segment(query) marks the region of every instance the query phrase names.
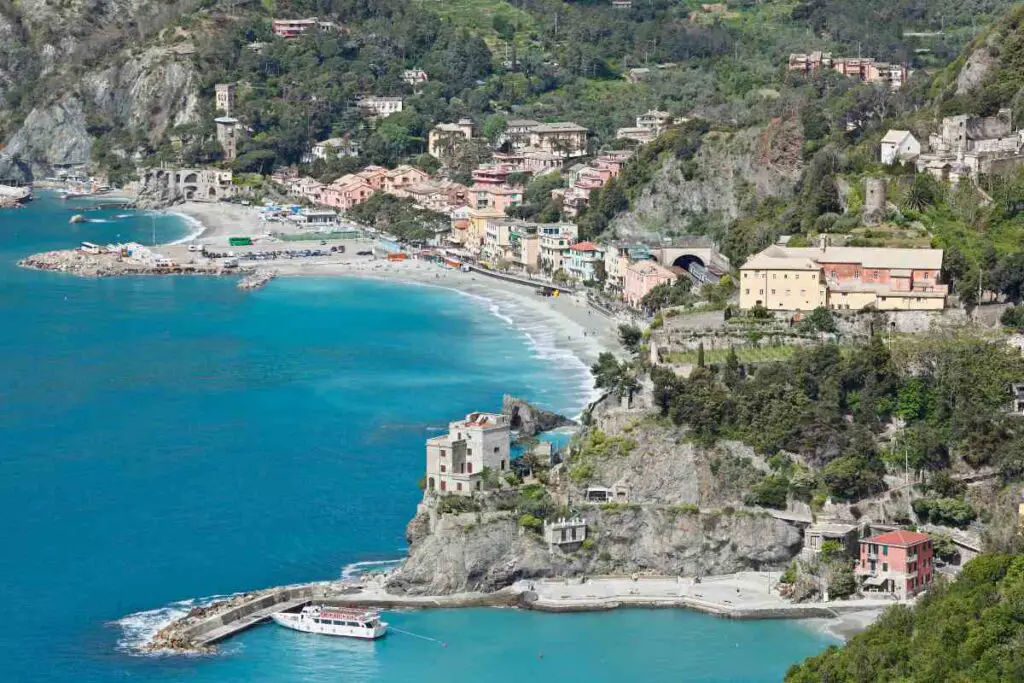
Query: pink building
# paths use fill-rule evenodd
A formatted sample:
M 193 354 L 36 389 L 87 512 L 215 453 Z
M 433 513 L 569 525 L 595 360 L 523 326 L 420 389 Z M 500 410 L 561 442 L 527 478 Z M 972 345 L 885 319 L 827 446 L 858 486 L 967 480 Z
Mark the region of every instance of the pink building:
M 355 175 L 346 175 L 324 188 L 321 194 L 323 204 L 343 211 L 347 210 L 368 200 L 376 191 L 369 183 Z
M 516 172 L 516 169 L 510 164 L 495 163 L 482 165 L 473 170 L 472 177 L 474 186 L 500 186 L 507 183 L 508 176 Z
M 875 590 L 893 594 L 902 599 L 910 597 L 931 585 L 933 581 L 933 550 L 931 538 L 925 534 L 910 531 L 896 530 L 861 540 L 859 561 L 855 571 L 865 590 Z
M 297 37 L 309 29 L 318 27 L 322 23 L 315 17 L 304 19 L 272 19 L 272 30 L 275 35 L 287 39 L 292 39 Z M 322 22 L 327 26 L 330 22 Z
M 363 180 L 376 190 L 384 190 L 386 179 L 389 171 L 381 166 L 371 165 L 354 175 Z
M 522 188 L 504 185 L 500 186 L 474 186 L 470 191 L 470 205 L 477 209 L 490 209 L 504 214 L 508 208 L 522 204 L 523 200 L 523 192 Z
M 392 170 L 386 171 L 383 180 L 383 190 L 388 193 L 395 194 L 401 196 L 401 191 L 407 188 L 430 180 L 430 175 L 419 169 L 406 165 L 401 165 Z
M 627 304 L 638 308 L 643 297 L 660 284 L 669 284 L 675 281 L 677 277 L 675 273 L 653 261 L 637 261 L 632 263 L 627 267 L 624 280 L 623 295 Z

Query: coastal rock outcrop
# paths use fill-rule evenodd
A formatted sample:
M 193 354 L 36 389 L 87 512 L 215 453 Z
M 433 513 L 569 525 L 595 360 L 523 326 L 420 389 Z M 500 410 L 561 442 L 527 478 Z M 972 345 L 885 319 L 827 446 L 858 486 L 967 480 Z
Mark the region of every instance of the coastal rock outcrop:
M 469 591 L 493 592 L 520 579 L 637 573 L 670 576 L 686 576 L 720 574 L 785 565 L 799 550 L 802 536 L 794 526 L 763 513 L 728 509 L 704 512 L 671 507 L 611 506 L 590 506 L 579 511 L 587 522 L 589 543 L 550 549 L 539 534 L 522 528 L 512 512 L 488 512 L 438 516 L 431 531 L 431 513 L 423 512 L 410 523 L 410 553 L 403 566 L 388 577 L 387 588 L 391 592 L 418 595 L 438 595 Z
M 518 431 L 521 436 L 532 437 L 539 433 L 576 424 L 571 420 L 561 415 L 538 407 L 524 400 L 506 394 L 503 398 L 502 405 L 502 412 L 510 418 L 512 428 Z
M 87 131 L 85 114 L 81 102 L 74 97 L 68 96 L 47 107 L 32 110 L 19 130 L 9 141 L 4 150 L 5 154 L 0 159 L 0 178 L 27 181 L 32 177 L 26 177 L 26 171 L 35 176 L 46 176 L 52 167 L 57 165 L 70 166 L 87 163 L 91 157 L 92 137 Z

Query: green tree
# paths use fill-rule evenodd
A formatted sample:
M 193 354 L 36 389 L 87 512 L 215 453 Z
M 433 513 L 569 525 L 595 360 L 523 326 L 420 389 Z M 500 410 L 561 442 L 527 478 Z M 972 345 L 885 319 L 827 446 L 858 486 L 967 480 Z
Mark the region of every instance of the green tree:
M 635 354 L 639 352 L 640 345 L 643 337 L 643 332 L 637 326 L 628 324 L 620 324 L 618 330 L 619 342 L 631 353 Z

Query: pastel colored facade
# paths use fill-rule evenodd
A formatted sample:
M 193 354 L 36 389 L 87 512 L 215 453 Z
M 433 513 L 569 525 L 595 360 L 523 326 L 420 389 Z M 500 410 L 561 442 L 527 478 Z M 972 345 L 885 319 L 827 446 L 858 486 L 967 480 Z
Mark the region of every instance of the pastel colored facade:
M 511 437 L 509 420 L 506 415 L 489 413 L 471 413 L 463 420 L 450 423 L 448 434 L 426 440 L 426 467 L 425 486 L 427 494 L 450 494 L 468 496 L 485 489 L 483 474 L 486 467 L 500 477 L 509 469 Z
M 869 83 L 885 82 L 894 90 L 900 89 L 908 78 L 909 72 L 905 66 L 883 62 L 879 62 L 872 58 L 858 57 L 835 57 L 829 52 L 814 52 L 807 54 L 790 54 L 788 65 L 788 71 L 809 74 L 817 73 L 822 70 L 831 69 L 845 76 Z
M 567 267 L 570 260 L 570 250 L 575 240 L 575 236 L 567 232 L 559 232 L 555 233 L 541 233 L 540 238 L 540 250 L 541 268 L 552 273 L 561 270 L 567 272 Z
M 880 162 L 885 165 L 892 165 L 896 163 L 915 160 L 921 153 L 921 145 L 909 131 L 901 130 L 889 130 L 881 141 Z
M 532 130 L 542 124 L 538 121 L 527 119 L 511 119 L 506 122 L 506 129 L 499 140 L 499 144 L 504 144 L 507 142 L 511 150 L 516 151 L 527 149 L 530 145 L 530 135 Z
M 293 39 L 298 37 L 308 30 L 316 28 L 330 28 L 334 26 L 329 22 L 322 22 L 316 17 L 301 19 L 272 19 L 272 32 L 279 37 L 286 39 Z
M 366 96 L 359 99 L 356 104 L 361 109 L 368 112 L 373 116 L 383 118 L 395 113 L 400 113 L 403 109 L 403 98 L 396 97 Z
M 859 560 L 854 572 L 860 580 L 863 590 L 876 590 L 892 594 L 901 599 L 912 597 L 932 584 L 934 579 L 933 546 L 930 536 L 916 532 L 897 530 L 860 540 Z
M 511 164 L 493 163 L 483 164 L 472 171 L 472 177 L 474 186 L 489 187 L 501 186 L 506 184 L 510 175 L 516 172 L 515 168 Z
M 330 185 L 323 188 L 321 195 L 321 203 L 342 211 L 346 211 L 366 201 L 375 194 L 376 190 L 364 180 L 354 175 L 349 174 L 340 178 Z
M 789 248 L 775 245 L 748 260 L 741 268 L 740 283 L 740 307 L 745 310 L 760 305 L 772 310 L 793 311 L 809 311 L 819 306 L 839 310 L 860 310 L 868 306 L 881 310 L 941 310 L 945 305 L 948 287 L 938 282 L 942 261 L 943 250 L 835 247 L 815 248 Z
M 598 280 L 598 263 L 603 267 L 604 257 L 602 250 L 592 242 L 584 241 L 573 244 L 569 251 L 569 263 L 564 267 L 570 277 L 581 282 L 592 282 Z
M 604 249 L 604 264 L 606 276 L 605 284 L 605 288 L 611 291 L 623 292 L 625 283 L 625 274 L 630 262 L 629 253 L 629 248 L 621 245 L 606 245 Z
M 288 195 L 294 198 L 317 204 L 323 202 L 323 191 L 326 186 L 312 178 L 304 177 L 292 180 L 288 184 Z
M 236 94 L 236 85 L 232 83 L 230 84 L 215 84 L 215 105 L 218 112 L 222 112 L 226 116 L 231 116 L 235 108 Z
M 530 146 L 537 150 L 565 157 L 573 157 L 585 155 L 588 129 L 571 122 L 557 122 L 559 123 L 542 124 L 533 128 L 530 132 Z
M 393 169 L 385 172 L 383 179 L 383 184 L 382 188 L 386 193 L 393 194 L 397 196 L 404 196 L 402 192 L 404 189 L 420 183 L 426 182 L 430 179 L 430 175 L 424 171 L 408 165 L 401 165 Z
M 508 208 L 521 205 L 523 201 L 523 188 L 503 185 L 501 186 L 475 186 L 470 190 L 471 206 L 478 209 L 489 209 L 504 215 Z
M 628 265 L 625 273 L 623 291 L 623 297 L 627 304 L 634 307 L 639 307 L 643 298 L 652 290 L 659 285 L 673 283 L 677 278 L 676 273 L 653 261 L 638 261 Z
M 505 218 L 505 211 L 498 211 L 492 208 L 470 208 L 466 211 L 466 227 L 463 240 L 463 245 L 467 250 L 479 252 L 483 245 L 486 234 L 488 221 Z
M 237 155 L 237 131 L 239 127 L 237 119 L 226 117 L 219 117 L 215 119 L 217 138 L 224 152 L 224 159 L 228 161 L 234 161 Z
M 376 190 L 384 190 L 389 171 L 385 167 L 370 165 L 354 175 L 360 178 L 366 182 Z
M 464 118 L 455 123 L 442 123 L 434 127 L 428 134 L 428 154 L 439 159 L 450 156 L 459 140 L 469 140 L 473 138 L 474 126 L 472 119 Z

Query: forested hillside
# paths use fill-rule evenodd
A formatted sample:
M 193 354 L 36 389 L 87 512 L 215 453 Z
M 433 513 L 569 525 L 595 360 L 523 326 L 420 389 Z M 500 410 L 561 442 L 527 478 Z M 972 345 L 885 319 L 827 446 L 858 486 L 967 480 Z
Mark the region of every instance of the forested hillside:
M 968 564 L 955 582 L 932 590 L 914 607 L 892 607 L 865 632 L 854 637 L 841 648 L 831 647 L 824 653 L 790 669 L 785 680 L 791 683 L 895 682 L 908 683 L 1003 681 L 1024 681 L 1024 555 L 983 555 Z
M 821 94 L 787 78 L 784 65 L 790 52 L 829 49 L 911 62 L 912 67 L 946 63 L 970 35 L 970 26 L 1009 3 L 994 0 L 960 4 L 913 1 L 848 3 L 738 0 L 724 13 L 706 12 L 698 2 L 639 2 L 624 11 L 604 2 L 457 0 L 450 2 L 281 1 L 259 5 L 225 2 L 160 4 L 108 0 L 94 5 L 52 6 L 35 2 L 0 3 L 0 136 L 8 138 L 22 128 L 35 143 L 14 146 L 37 169 L 78 160 L 73 151 L 86 150 L 120 177 L 129 175 L 135 160 L 167 159 L 183 143 L 185 163 L 217 163 L 211 120 L 213 84 L 234 81 L 240 84 L 240 116 L 251 129 L 234 167 L 240 171 L 266 171 L 276 165 L 297 163 L 311 142 L 333 135 L 348 135 L 365 144 L 364 162 L 389 165 L 417 159 L 425 150 L 425 132 L 436 123 L 468 116 L 493 136 L 507 116 L 573 120 L 591 129 L 593 149 L 612 141 L 615 129 L 649 108 L 706 117 L 725 127 L 760 126 L 779 116 L 795 116 Z M 360 118 L 353 105 L 356 95 L 405 95 L 406 110 L 375 127 Z M 290 42 L 271 36 L 270 18 L 314 16 L 336 23 L 339 32 L 315 32 Z M 431 81 L 416 89 L 400 80 L 404 68 L 424 68 Z M 945 30 L 942 36 L 924 39 L 901 37 L 901 30 Z M 648 78 L 634 84 L 622 78 L 631 67 L 650 67 Z M 316 169 L 335 176 L 348 168 Z M 850 83 L 826 86 L 854 90 Z M 41 130 L 55 133 L 45 141 Z

